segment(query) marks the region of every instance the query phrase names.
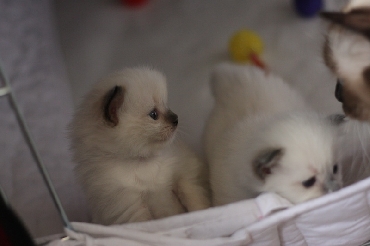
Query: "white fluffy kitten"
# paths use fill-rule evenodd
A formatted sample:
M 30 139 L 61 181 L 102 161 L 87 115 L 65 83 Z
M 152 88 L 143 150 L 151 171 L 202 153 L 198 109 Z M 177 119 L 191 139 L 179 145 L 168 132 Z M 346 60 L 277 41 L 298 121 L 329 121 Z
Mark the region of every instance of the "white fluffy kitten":
M 343 180 L 344 186 L 352 184 L 360 180 L 370 176 L 370 127 L 369 123 L 370 119 L 370 0 L 351 0 L 342 12 L 326 12 L 322 13 L 323 17 L 331 22 L 326 38 L 323 55 L 326 64 L 338 78 L 335 94 L 336 98 L 341 102 L 345 114 L 356 120 L 346 120 L 339 126 L 342 131 L 339 140 L 339 149 L 337 154 L 338 160 L 341 164 L 343 168 Z M 366 122 L 355 121 L 361 120 Z
M 202 186 L 202 163 L 189 148 L 178 140 L 173 141 L 178 122 L 178 116 L 167 108 L 167 90 L 165 77 L 159 72 L 144 68 L 131 68 L 114 74 L 98 82 L 88 94 L 75 114 L 74 118 L 70 125 L 70 136 L 74 153 L 74 158 L 77 163 L 76 174 L 86 193 L 92 214 L 93 222 L 107 225 L 120 223 L 144 221 L 207 208 L 209 204 L 206 191 Z
M 278 77 L 263 71 L 253 66 L 242 66 L 223 64 L 216 68 L 211 79 L 211 84 L 215 100 L 214 108 L 207 123 L 205 133 L 205 149 L 210 171 L 210 182 L 213 199 L 213 205 L 221 205 L 257 196 L 260 192 L 275 192 L 289 200 L 293 203 L 297 203 L 321 196 L 330 191 L 335 191 L 341 187 L 340 167 L 334 162 L 334 152 L 335 132 L 333 127 L 328 120 L 322 118 L 313 112 L 299 95 Z

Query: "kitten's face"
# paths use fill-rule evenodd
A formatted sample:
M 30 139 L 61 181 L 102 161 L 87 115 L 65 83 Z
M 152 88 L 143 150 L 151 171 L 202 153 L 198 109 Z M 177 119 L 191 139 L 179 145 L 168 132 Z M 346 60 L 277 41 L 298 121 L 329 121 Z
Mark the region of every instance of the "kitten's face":
M 132 155 L 136 155 L 144 157 L 153 153 L 173 138 L 176 129 L 178 124 L 178 119 L 177 115 L 167 108 L 167 94 L 166 83 L 164 77 L 156 71 L 148 70 L 137 70 L 133 71 L 129 70 L 110 79 L 109 84 L 116 84 L 105 91 L 105 95 L 102 101 L 102 115 L 104 119 L 106 127 L 106 132 L 110 131 L 114 133 L 114 137 L 113 141 L 117 140 L 117 144 L 130 151 Z
M 322 13 L 323 17 L 329 20 L 333 23 L 328 32 L 324 46 L 324 59 L 326 64 L 337 77 L 338 79 L 335 91 L 335 96 L 342 104 L 343 109 L 346 115 L 356 119 L 370 121 L 370 6 L 362 7 L 357 6 L 344 12 Z
M 300 203 L 315 198 L 319 197 L 327 193 L 335 191 L 342 187 L 342 177 L 340 167 L 334 160 L 335 141 L 334 129 L 329 125 L 323 124 L 312 118 L 302 118 L 304 119 L 284 121 L 279 125 L 275 125 L 271 130 L 265 130 L 265 136 L 270 144 L 271 148 L 263 148 L 263 151 L 259 152 L 254 162 L 254 168 L 255 172 L 263 181 L 263 192 L 275 192 L 284 197 L 293 203 Z
M 291 153 L 295 150 L 287 150 L 281 158 L 277 167 L 273 171 L 272 175 L 266 178 L 265 189 L 273 191 L 284 197 L 293 203 L 297 204 L 308 200 L 320 197 L 328 193 L 336 191 L 340 189 L 342 185 L 340 171 L 340 167 L 332 161 L 324 160 L 316 160 L 323 163 L 312 163 L 313 159 L 306 159 L 300 158 L 305 155 L 302 153 Z

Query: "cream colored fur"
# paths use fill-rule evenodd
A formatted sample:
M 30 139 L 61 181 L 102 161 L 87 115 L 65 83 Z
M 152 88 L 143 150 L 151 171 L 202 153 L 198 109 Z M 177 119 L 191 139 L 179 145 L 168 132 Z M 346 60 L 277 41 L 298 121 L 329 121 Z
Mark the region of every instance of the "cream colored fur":
M 370 176 L 370 126 L 366 123 L 354 120 L 346 119 L 339 127 L 341 131 L 338 141 L 338 151 L 336 155 L 338 162 L 342 166 L 343 182 L 343 186 L 348 186 Z
M 339 78 L 342 89 L 341 93 L 343 109 L 346 115 L 359 120 L 370 121 L 370 91 L 369 78 L 363 74 L 370 66 L 370 42 L 369 37 L 366 37 L 365 32 L 370 30 L 370 11 L 367 15 L 360 16 L 356 19 L 354 14 L 351 14 L 352 11 L 365 10 L 370 8 L 370 1 L 366 0 L 352 0 L 342 11 L 337 13 L 344 13 L 341 18 L 326 17 L 331 23 L 326 36 L 326 40 L 324 56 L 326 63 L 335 75 Z M 359 24 L 362 20 L 363 24 Z M 349 16 L 353 16 L 351 19 Z M 361 20 L 360 18 L 366 18 Z
M 165 78 L 161 73 L 151 69 L 143 68 L 131 68 L 111 75 L 97 83 L 87 95 L 76 112 L 73 120 L 70 125 L 70 136 L 75 160 L 77 164 L 76 174 L 86 193 L 92 214 L 93 222 L 107 225 L 156 219 L 209 207 L 209 202 L 206 191 L 203 186 L 203 164 L 193 152 L 183 143 L 179 139 L 174 139 L 176 127 L 166 122 L 165 117 L 168 111 L 167 102 L 167 91 Z M 115 127 L 104 118 L 104 99 L 107 93 L 116 86 L 121 86 L 123 90 L 123 102 L 117 111 L 119 122 Z M 153 108 L 157 109 L 159 117 L 157 121 L 148 116 Z
M 370 67 L 370 40 L 361 30 L 355 31 L 338 22 L 331 18 L 327 18 L 331 23 L 327 33 L 324 56 L 327 65 L 331 69 L 335 76 L 339 78 L 341 82 L 343 98 L 343 108 L 345 113 L 353 119 L 347 119 L 339 126 L 341 133 L 338 141 L 339 147 L 336 156 L 343 169 L 343 180 L 344 186 L 350 185 L 360 180 L 370 176 L 370 127 L 369 123 L 370 119 L 370 95 L 369 82 L 367 82 L 364 75 L 364 71 Z M 347 15 L 352 11 L 370 8 L 370 0 L 351 0 L 342 12 Z M 369 23 L 369 19 L 365 19 L 363 23 Z M 361 122 L 356 120 L 362 120 Z
M 280 78 L 272 74 L 267 74 L 263 71 L 253 66 L 243 66 L 223 64 L 215 69 L 211 79 L 211 85 L 215 99 L 215 104 L 205 129 L 205 149 L 210 171 L 210 182 L 213 199 L 213 205 L 221 205 L 249 198 L 253 198 L 262 192 L 275 192 L 294 203 L 298 203 L 321 196 L 330 191 L 338 189 L 341 185 L 341 173 L 333 174 L 335 133 L 333 128 L 326 119 L 322 118 L 312 111 L 296 91 L 291 88 Z M 267 174 L 265 178 L 258 177 L 254 169 L 253 164 L 260 153 L 272 149 L 282 149 L 283 153 L 276 166 L 271 169 L 271 174 Z M 303 187 L 302 182 L 312 177 L 316 178 L 315 184 L 309 188 Z

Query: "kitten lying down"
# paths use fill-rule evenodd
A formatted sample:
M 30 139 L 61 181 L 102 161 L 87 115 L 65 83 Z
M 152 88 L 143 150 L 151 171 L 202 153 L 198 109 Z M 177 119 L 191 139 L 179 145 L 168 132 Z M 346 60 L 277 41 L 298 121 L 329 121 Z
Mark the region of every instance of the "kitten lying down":
M 293 203 L 298 203 L 321 196 L 329 192 L 337 190 L 341 187 L 341 179 L 340 168 L 334 161 L 334 144 L 336 140 L 335 127 L 326 119 L 320 117 L 307 106 L 303 99 L 280 78 L 272 74 L 268 74 L 256 67 L 223 64 L 216 68 L 211 79 L 211 85 L 215 99 L 215 104 L 205 129 L 205 149 L 210 171 L 210 182 L 214 204 L 216 206 L 254 197 L 263 192 L 275 192 Z
M 93 222 L 107 225 L 120 223 L 145 221 L 197 210 L 209 208 L 209 201 L 203 183 L 203 164 L 187 146 L 174 138 L 178 122 L 178 116 L 167 108 L 167 90 L 165 77 L 159 72 L 144 68 L 132 68 L 116 73 L 98 82 L 87 95 L 76 112 L 70 126 L 70 137 L 72 141 L 72 148 L 77 165 L 75 172 L 86 193 L 92 214 Z

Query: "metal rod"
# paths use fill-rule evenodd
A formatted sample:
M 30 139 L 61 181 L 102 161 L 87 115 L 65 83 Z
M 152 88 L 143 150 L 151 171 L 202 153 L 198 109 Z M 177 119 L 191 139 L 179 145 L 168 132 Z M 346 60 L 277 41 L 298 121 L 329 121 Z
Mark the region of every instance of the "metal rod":
M 1 78 L 5 83 L 5 87 L 1 88 L 0 92 L 7 92 L 1 96 L 7 95 L 9 99 L 10 104 L 15 113 L 16 117 L 22 133 L 29 148 L 32 156 L 35 161 L 45 183 L 51 196 L 54 203 L 60 215 L 65 227 L 69 229 L 74 230 L 67 216 L 59 198 L 51 181 L 48 172 L 45 167 L 35 146 L 34 142 L 32 138 L 29 130 L 22 114 L 19 108 L 15 97 L 13 92 L 12 92 L 10 83 L 7 77 L 3 68 L 2 64 L 0 62 L 0 74 Z
M 9 204 L 8 201 L 7 197 L 1 186 L 0 187 L 0 195 L 1 197 L 7 206 Z
M 10 88 L 6 86 L 1 88 L 0 89 L 0 97 L 8 94 L 9 92 L 10 94 Z

